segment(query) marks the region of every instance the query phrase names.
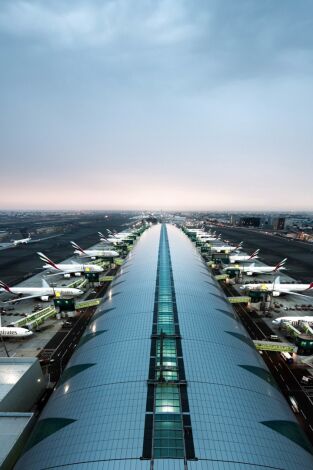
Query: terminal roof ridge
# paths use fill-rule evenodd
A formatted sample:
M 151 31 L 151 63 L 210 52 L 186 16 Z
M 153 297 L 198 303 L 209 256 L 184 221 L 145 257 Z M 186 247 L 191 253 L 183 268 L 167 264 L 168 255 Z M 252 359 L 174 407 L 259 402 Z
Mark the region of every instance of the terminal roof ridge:
M 281 467 L 272 466 L 260 464 L 251 463 L 251 462 L 238 461 L 222 459 L 214 459 L 202 458 L 198 458 L 198 462 L 199 461 L 220 462 L 238 464 L 245 465 L 249 465 L 250 468 L 254 468 L 258 469 L 259 468 L 263 468 L 275 470 L 285 470 L 285 468 Z
M 182 338 L 186 341 L 193 341 L 197 342 L 206 343 L 214 345 L 219 345 L 225 348 L 233 349 L 241 351 L 244 349 L 234 346 L 236 345 L 232 345 L 225 343 L 221 342 L 211 339 L 205 340 L 207 339 L 199 338 L 193 338 L 189 336 L 185 336 Z M 246 343 L 247 345 L 249 344 L 247 343 Z
M 285 403 L 286 400 L 282 396 L 281 398 L 273 396 L 269 396 L 267 393 L 263 393 L 252 389 L 224 383 L 209 381 L 190 379 L 190 383 L 195 383 L 212 385 L 224 387 L 233 389 L 237 389 L 241 390 L 254 394 L 260 395 L 267 398 L 271 400 L 275 400 L 281 403 Z M 213 416 L 221 416 L 217 414 L 218 415 L 210 415 Z
M 108 331 L 109 330 L 97 330 L 99 331 L 91 332 L 90 332 L 82 336 L 77 346 L 77 350 L 91 340 L 100 335 Z
M 148 336 L 139 338 L 138 337 L 134 338 L 130 338 L 119 340 L 112 341 L 106 342 L 101 345 L 93 346 L 88 349 L 88 351 L 94 349 L 94 348 L 101 349 L 101 348 L 106 346 L 112 344 L 126 343 L 136 341 L 146 341 L 151 339 L 151 335 Z
M 54 396 L 54 401 L 64 398 L 66 398 L 66 396 L 72 395 L 78 392 L 89 389 L 94 389 L 108 386 L 113 385 L 123 384 L 130 383 L 142 383 L 143 381 L 142 379 L 138 379 L 136 380 L 129 380 L 112 382 L 108 382 L 95 385 L 90 385 L 72 390 L 67 391 L 66 394 L 61 394 L 55 397 Z

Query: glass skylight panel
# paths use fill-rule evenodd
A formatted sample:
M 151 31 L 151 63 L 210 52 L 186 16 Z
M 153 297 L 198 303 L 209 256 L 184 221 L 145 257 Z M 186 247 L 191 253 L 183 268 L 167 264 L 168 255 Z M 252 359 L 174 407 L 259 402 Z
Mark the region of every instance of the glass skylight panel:
M 179 370 L 182 366 L 177 357 L 177 344 L 180 343 L 179 326 L 175 323 L 177 318 L 177 311 L 171 265 L 170 253 L 166 229 L 164 224 L 161 229 L 155 301 L 156 315 L 155 319 L 157 336 L 155 347 L 155 352 L 151 354 L 154 371 L 150 371 L 150 378 L 154 376 L 153 387 L 153 398 L 148 393 L 149 412 L 146 416 L 144 447 L 144 456 L 151 459 L 174 458 L 184 459 L 187 454 L 189 458 L 194 458 L 194 448 L 191 457 L 185 448 L 184 425 L 186 414 L 189 414 L 185 388 L 183 399 L 181 397 L 181 386 L 186 387 L 185 374 Z M 182 386 L 179 379 L 182 373 L 183 381 Z M 181 408 L 184 402 L 185 409 Z

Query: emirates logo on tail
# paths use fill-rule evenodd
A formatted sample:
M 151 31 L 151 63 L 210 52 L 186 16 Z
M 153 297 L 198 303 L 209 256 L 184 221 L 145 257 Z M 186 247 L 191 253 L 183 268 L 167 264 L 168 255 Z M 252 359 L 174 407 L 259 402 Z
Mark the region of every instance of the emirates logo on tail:
M 6 291 L 10 293 L 12 292 L 9 286 L 2 281 L 0 281 L 0 288 L 2 288 Z
M 284 266 L 287 260 L 287 258 L 284 259 L 279 263 L 276 265 L 273 271 L 274 272 L 276 272 Z
M 54 268 L 58 270 L 59 270 L 59 269 L 54 262 L 45 255 L 43 253 L 39 252 L 37 252 L 37 253 L 42 261 L 48 264 Z
M 77 250 L 84 254 L 85 254 L 85 252 L 80 246 L 75 243 L 76 242 L 71 241 L 72 246 Z

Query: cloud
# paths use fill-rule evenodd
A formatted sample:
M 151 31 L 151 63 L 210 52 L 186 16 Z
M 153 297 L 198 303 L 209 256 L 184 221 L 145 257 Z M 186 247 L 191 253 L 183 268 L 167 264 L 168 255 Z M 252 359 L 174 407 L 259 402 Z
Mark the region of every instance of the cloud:
M 47 41 L 51 45 L 66 47 L 73 47 L 106 45 L 121 41 L 125 43 L 134 42 L 138 44 L 144 40 L 149 44 L 175 44 L 186 40 L 199 33 L 197 26 L 189 16 L 189 2 L 177 0 L 156 0 L 152 1 L 136 0 L 109 0 L 101 2 L 95 0 L 70 2 L 25 0 L 11 0 L 2 2 L 0 6 L 0 32 L 19 37 L 25 37 Z
M 118 63 L 119 57 L 129 62 L 144 61 L 141 65 L 163 67 L 163 72 L 178 74 L 175 65 L 185 67 L 187 76 L 195 68 L 199 76 L 199 87 L 203 76 L 203 85 L 209 84 L 218 77 L 223 80 L 249 78 L 256 76 L 281 75 L 288 73 L 311 73 L 313 39 L 311 17 L 313 10 L 312 0 L 306 0 L 296 5 L 293 0 L 274 1 L 270 0 L 168 0 L 77 0 L 69 2 L 58 0 L 1 0 L 0 5 L 0 35 L 8 40 L 12 38 L 19 42 L 21 47 L 49 47 L 81 51 L 90 50 L 96 53 L 100 51 L 99 60 Z

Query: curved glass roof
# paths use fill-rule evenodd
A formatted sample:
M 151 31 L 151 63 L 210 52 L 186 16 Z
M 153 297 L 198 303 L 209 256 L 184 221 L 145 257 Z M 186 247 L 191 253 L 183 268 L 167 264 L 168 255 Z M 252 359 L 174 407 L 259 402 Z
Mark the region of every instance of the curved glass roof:
M 16 466 L 17 470 L 28 468 L 35 470 L 63 468 L 76 470 L 127 469 L 150 469 L 150 460 L 142 460 L 149 368 L 160 234 L 160 225 L 151 228 L 143 234 L 115 279 L 109 292 L 87 329 L 39 420 L 28 444 L 28 448 Z M 306 448 L 306 442 L 284 398 L 278 390 L 265 365 L 202 259 L 188 238 L 179 229 L 167 225 L 167 230 L 180 331 L 196 460 L 186 462 L 187 468 L 194 469 L 309 469 L 313 467 L 312 456 Z M 163 459 L 154 461 L 154 469 L 186 469 L 183 459 Z

